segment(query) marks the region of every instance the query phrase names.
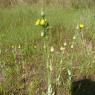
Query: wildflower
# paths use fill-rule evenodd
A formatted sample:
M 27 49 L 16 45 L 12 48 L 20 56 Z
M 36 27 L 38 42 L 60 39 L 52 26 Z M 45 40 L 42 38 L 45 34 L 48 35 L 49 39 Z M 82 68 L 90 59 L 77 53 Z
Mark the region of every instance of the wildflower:
M 50 49 L 51 52 L 54 52 L 54 48 L 53 45 Z
M 79 26 L 81 30 L 82 29 L 84 28 L 84 24 L 80 24 Z
M 74 48 L 74 45 L 72 43 L 71 48 Z
M 64 45 L 65 46 L 68 44 L 65 42 Z
M 40 24 L 42 26 L 44 26 L 46 23 L 46 19 L 41 19 Z
M 75 38 L 77 37 L 73 36 L 73 40 L 77 39 Z
M 38 19 L 35 24 L 35 25 L 39 26 L 37 25 L 40 25 L 40 19 Z
M 43 37 L 44 36 L 44 32 L 41 32 L 41 37 Z
M 64 51 L 65 49 L 65 48 L 61 46 L 60 49 L 60 51 Z

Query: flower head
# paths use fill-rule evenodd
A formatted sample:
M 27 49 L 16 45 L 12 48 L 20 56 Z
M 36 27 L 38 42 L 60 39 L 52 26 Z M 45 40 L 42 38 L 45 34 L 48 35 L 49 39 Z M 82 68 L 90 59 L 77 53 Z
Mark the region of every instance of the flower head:
M 84 28 L 84 24 L 81 23 L 79 26 L 81 30 L 82 29 Z
M 39 24 L 40 26 L 40 19 L 37 19 L 36 23 L 34 24 L 38 26 Z
M 41 37 L 43 37 L 44 36 L 44 32 L 41 32 Z
M 73 40 L 77 39 L 75 38 L 77 37 L 73 36 Z
M 53 45 L 50 49 L 51 52 L 54 52 L 54 48 Z
M 42 26 L 44 26 L 46 23 L 46 19 L 41 19 L 40 24 Z

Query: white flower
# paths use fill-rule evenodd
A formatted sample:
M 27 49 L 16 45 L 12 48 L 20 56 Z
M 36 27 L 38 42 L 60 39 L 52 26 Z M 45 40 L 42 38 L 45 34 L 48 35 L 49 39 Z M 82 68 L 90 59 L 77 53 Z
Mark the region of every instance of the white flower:
M 65 42 L 64 45 L 65 46 L 68 44 Z
M 73 36 L 73 40 L 77 39 L 75 38 L 77 37 Z
M 44 32 L 41 32 L 41 37 L 43 37 L 44 36 Z
M 51 52 L 54 52 L 54 48 L 53 45 L 50 49 Z
M 74 48 L 74 45 L 71 45 L 71 48 Z

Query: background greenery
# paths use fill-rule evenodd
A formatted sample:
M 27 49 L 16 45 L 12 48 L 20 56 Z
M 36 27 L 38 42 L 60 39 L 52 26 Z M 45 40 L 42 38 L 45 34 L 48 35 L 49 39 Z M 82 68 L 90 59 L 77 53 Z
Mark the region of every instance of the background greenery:
M 40 27 L 35 26 L 35 22 L 37 18 L 40 18 L 40 12 L 43 5 L 45 13 L 50 25 L 51 38 L 49 43 L 50 47 L 54 46 L 55 50 L 54 54 L 53 65 L 54 68 L 52 73 L 53 83 L 55 86 L 55 77 L 57 73 L 58 73 L 56 68 L 57 68 L 59 63 L 60 57 L 60 47 L 63 46 L 64 42 L 67 42 L 67 48 L 63 65 L 65 68 L 61 73 L 62 79 L 61 77 L 61 82 L 64 82 L 65 84 L 58 87 L 56 87 L 56 91 L 57 95 L 63 95 L 63 91 L 65 95 L 69 95 L 68 86 L 69 84 L 67 78 L 68 80 L 68 75 L 66 69 L 70 67 L 69 64 L 72 60 L 73 76 L 74 80 L 78 80 L 86 78 L 91 78 L 94 82 L 95 78 L 95 45 L 95 9 L 94 11 L 95 0 L 45 0 L 44 3 L 40 0 L 0 0 L 0 94 L 3 95 L 41 95 L 47 91 L 47 86 L 46 79 L 47 81 L 46 72 L 46 68 L 43 57 L 43 42 L 42 38 L 40 34 L 42 30 Z M 81 23 L 85 24 L 84 33 L 84 38 L 86 41 L 85 45 L 87 50 L 86 52 L 83 43 L 80 42 L 78 38 L 76 38 L 76 43 L 73 49 L 70 48 L 72 41 L 73 36 L 78 34 L 77 33 L 80 31 L 75 28 Z

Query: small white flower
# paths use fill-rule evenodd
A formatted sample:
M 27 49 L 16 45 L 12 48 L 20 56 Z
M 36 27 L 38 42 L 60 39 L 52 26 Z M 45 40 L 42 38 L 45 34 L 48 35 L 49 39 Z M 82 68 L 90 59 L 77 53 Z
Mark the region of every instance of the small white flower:
M 65 46 L 68 44 L 65 42 L 64 45 Z
M 41 37 L 43 37 L 44 36 L 44 32 L 41 32 Z
M 73 40 L 77 39 L 75 38 L 77 37 L 73 36 Z
M 54 52 L 54 48 L 53 45 L 50 49 L 51 52 Z
M 74 48 L 74 45 L 71 45 L 71 48 Z

